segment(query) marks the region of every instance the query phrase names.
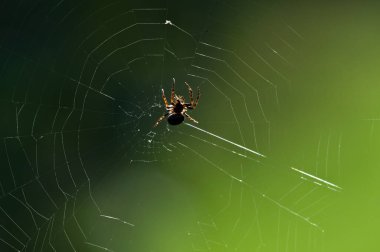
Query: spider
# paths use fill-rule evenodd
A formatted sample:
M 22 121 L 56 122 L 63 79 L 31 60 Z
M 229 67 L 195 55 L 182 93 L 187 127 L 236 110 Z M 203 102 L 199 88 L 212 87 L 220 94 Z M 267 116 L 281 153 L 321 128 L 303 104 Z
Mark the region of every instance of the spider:
M 189 91 L 190 103 L 185 103 L 185 97 L 175 94 L 175 80 L 173 77 L 173 83 L 171 91 L 170 104 L 168 104 L 166 97 L 164 93 L 164 89 L 162 89 L 162 98 L 166 108 L 167 112 L 158 119 L 154 126 L 155 127 L 166 117 L 169 124 L 173 125 L 177 125 L 183 122 L 186 117 L 193 122 L 198 123 L 198 122 L 187 114 L 187 109 L 195 109 L 198 103 L 200 96 L 200 90 L 198 86 L 198 91 L 197 98 L 193 101 L 193 92 L 189 84 L 186 81 L 185 83 Z

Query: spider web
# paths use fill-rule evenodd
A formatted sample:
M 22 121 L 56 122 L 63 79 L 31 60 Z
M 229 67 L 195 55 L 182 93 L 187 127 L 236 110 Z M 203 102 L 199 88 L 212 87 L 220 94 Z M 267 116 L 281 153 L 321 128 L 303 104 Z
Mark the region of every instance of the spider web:
M 0 182 L 0 251 L 295 251 L 319 251 L 325 248 L 326 211 L 340 192 L 342 132 L 322 131 L 307 136 L 306 143 L 297 143 L 294 150 L 283 143 L 292 139 L 286 117 L 291 111 L 288 98 L 294 89 L 291 77 L 297 73 L 297 60 L 301 57 L 298 48 L 309 42 L 295 26 L 282 17 L 283 13 L 277 5 L 215 2 L 211 1 L 199 9 L 195 4 L 160 1 L 146 1 L 142 3 L 71 1 L 3 2 L 1 10 L 8 21 L 3 24 L 4 35 L 1 41 L 1 92 L 2 134 Z M 164 121 L 156 128 L 151 128 L 164 110 L 160 95 L 161 87 L 169 93 L 172 77 L 176 78 L 176 93 L 187 97 L 186 80 L 194 89 L 199 85 L 202 95 L 197 109 L 189 112 L 200 124 L 187 123 L 171 128 Z

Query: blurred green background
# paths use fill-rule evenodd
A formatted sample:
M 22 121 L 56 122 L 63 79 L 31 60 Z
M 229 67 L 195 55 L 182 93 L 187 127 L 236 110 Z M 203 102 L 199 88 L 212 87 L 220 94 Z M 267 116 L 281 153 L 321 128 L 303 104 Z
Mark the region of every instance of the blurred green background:
M 379 5 L 376 1 L 347 2 L 283 1 L 79 1 L 5 1 L 1 1 L 0 72 L 0 133 L 3 141 L 0 148 L 0 251 L 374 251 L 378 250 L 377 231 L 380 223 L 379 180 L 379 74 L 377 69 L 380 60 Z M 176 93 L 188 98 L 185 81 L 201 90 L 200 106 L 188 113 L 198 121 L 197 129 L 184 123 L 173 128 L 164 121 L 156 128 L 151 127 L 165 110 L 161 98 L 161 88 L 169 95 L 172 78 L 176 78 Z M 253 150 L 266 156 L 254 155 Z

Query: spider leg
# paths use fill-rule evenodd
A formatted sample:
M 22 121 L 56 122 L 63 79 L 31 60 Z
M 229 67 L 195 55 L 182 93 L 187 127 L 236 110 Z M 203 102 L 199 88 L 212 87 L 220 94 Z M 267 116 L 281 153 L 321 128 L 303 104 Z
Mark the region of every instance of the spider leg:
M 201 88 L 197 87 L 197 96 L 196 100 L 192 103 L 193 108 L 195 108 L 197 106 L 200 96 L 200 89 Z
M 186 113 L 183 113 L 188 119 L 196 123 L 198 123 L 198 121 L 197 121 L 190 116 L 185 112 Z
M 192 89 L 188 83 L 186 81 L 185 83 L 188 89 L 189 93 L 190 101 L 190 103 L 193 107 L 193 101 L 194 103 L 193 98 L 193 93 Z
M 166 97 L 164 93 L 164 89 L 162 89 L 162 98 L 166 107 L 170 106 L 169 105 L 167 101 Z
M 193 95 L 193 91 L 189 84 L 186 81 L 185 83 L 187 86 L 189 91 L 190 103 L 191 107 L 187 106 L 191 109 L 195 109 L 197 105 L 198 101 L 200 97 L 200 90 L 198 86 L 197 91 L 197 96 L 195 101 L 194 102 Z
M 171 99 L 170 100 L 171 104 L 174 104 L 175 92 L 175 78 L 173 78 L 173 82 L 171 92 Z
M 189 103 L 185 103 L 184 106 L 188 109 L 193 109 L 193 106 Z
M 159 118 L 156 122 L 153 127 L 156 127 L 165 117 L 169 115 L 169 113 L 166 113 L 160 117 Z

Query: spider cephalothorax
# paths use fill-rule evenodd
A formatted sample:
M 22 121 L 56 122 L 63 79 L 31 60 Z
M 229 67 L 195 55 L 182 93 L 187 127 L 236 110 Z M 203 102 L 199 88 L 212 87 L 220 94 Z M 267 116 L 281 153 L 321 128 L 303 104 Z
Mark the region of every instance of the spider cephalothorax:
M 200 96 L 200 91 L 198 86 L 198 92 L 197 97 L 194 102 L 193 96 L 193 92 L 189 84 L 185 82 L 186 86 L 187 86 L 189 91 L 190 103 L 185 103 L 185 97 L 175 94 L 175 80 L 173 77 L 173 83 L 171 91 L 171 95 L 170 104 L 168 104 L 166 97 L 164 93 L 164 89 L 162 89 L 162 98 L 164 102 L 167 112 L 158 119 L 154 126 L 155 127 L 166 117 L 169 124 L 173 125 L 177 125 L 183 122 L 186 117 L 193 122 L 198 123 L 198 122 L 188 115 L 187 112 L 188 109 L 195 109 L 199 100 Z

